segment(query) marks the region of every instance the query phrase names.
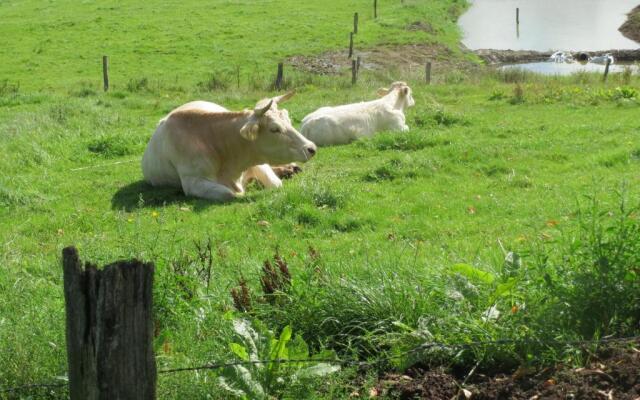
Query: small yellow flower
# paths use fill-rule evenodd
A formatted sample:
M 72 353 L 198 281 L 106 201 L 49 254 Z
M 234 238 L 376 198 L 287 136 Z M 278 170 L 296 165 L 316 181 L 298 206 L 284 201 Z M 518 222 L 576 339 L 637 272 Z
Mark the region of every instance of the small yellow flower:
M 153 218 L 157 218 L 159 215 L 159 213 L 155 211 L 154 210 L 151 214 L 151 215 Z
M 128 223 L 132 223 L 133 221 L 133 219 L 132 218 L 128 218 L 127 221 Z

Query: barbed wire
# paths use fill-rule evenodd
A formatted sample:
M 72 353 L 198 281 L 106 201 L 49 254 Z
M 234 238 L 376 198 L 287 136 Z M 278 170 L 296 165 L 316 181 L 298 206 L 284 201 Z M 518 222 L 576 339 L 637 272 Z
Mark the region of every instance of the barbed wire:
M 268 364 L 298 364 L 302 363 L 311 364 L 324 364 L 359 366 L 371 366 L 383 364 L 390 361 L 406 357 L 424 350 L 435 348 L 471 348 L 483 346 L 524 345 L 530 344 L 545 345 L 587 345 L 631 342 L 640 340 L 640 336 L 628 336 L 630 337 L 574 340 L 511 339 L 500 339 L 484 341 L 473 341 L 453 343 L 435 342 L 424 343 L 402 353 L 380 357 L 373 360 L 365 361 L 354 359 L 282 359 L 260 360 L 237 360 L 213 362 L 196 366 L 165 369 L 159 370 L 157 374 L 165 374 L 204 370 L 213 370 L 238 366 Z M 0 388 L 0 393 L 5 393 L 35 390 L 45 388 L 55 389 L 67 386 L 67 383 L 37 383 L 8 388 Z
M 486 341 L 475 341 L 455 343 L 432 342 L 424 343 L 411 349 L 401 353 L 378 358 L 374 360 L 364 361 L 353 359 L 283 359 L 261 360 L 237 360 L 225 362 L 216 362 L 205 364 L 200 366 L 166 369 L 158 371 L 159 374 L 190 371 L 220 369 L 229 367 L 247 365 L 265 364 L 308 363 L 325 363 L 339 365 L 371 366 L 381 364 L 393 360 L 403 358 L 420 351 L 438 347 L 441 348 L 469 348 L 482 346 L 503 345 L 509 345 L 513 344 L 520 345 L 528 344 L 549 345 L 581 345 L 629 342 L 633 341 L 640 340 L 640 335 L 620 338 L 608 338 L 584 340 L 541 340 L 531 339 L 527 340 L 521 339 L 501 339 Z

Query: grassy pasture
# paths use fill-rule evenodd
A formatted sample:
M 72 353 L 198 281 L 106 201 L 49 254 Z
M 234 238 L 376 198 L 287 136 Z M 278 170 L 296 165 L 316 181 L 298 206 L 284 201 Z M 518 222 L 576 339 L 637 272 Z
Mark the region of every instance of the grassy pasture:
M 267 90 L 267 74 L 282 56 L 315 53 L 344 46 L 334 25 L 340 17 L 347 32 L 353 10 L 361 10 L 362 43 L 433 41 L 455 49 L 458 34 L 452 21 L 464 4 L 454 1 L 406 2 L 406 6 L 381 6 L 379 23 L 366 17 L 367 2 L 336 2 L 333 8 L 310 2 L 279 2 L 285 12 L 274 9 L 276 3 L 212 2 L 210 7 L 180 1 L 163 10 L 131 3 L 63 3 L 53 7 L 36 2 L 0 3 L 1 33 L 13 39 L 0 72 L 0 138 L 0 387 L 43 381 L 65 374 L 64 309 L 59 258 L 62 247 L 75 243 L 85 259 L 104 264 L 120 258 L 138 257 L 156 262 L 157 353 L 159 368 L 192 365 L 230 357 L 229 343 L 235 341 L 230 321 L 237 316 L 229 291 L 244 277 L 255 298 L 250 318 L 261 321 L 278 333 L 287 324 L 315 350 L 328 349 L 365 359 L 381 352 L 400 352 L 425 340 L 455 341 L 523 337 L 568 339 L 635 332 L 623 319 L 636 312 L 637 276 L 615 275 L 637 261 L 638 213 L 620 212 L 620 190 L 631 206 L 638 205 L 640 160 L 639 77 L 614 75 L 605 86 L 592 74 L 560 79 L 484 72 L 471 76 L 453 71 L 429 87 L 416 76 L 366 71 L 353 89 L 346 74 L 337 78 L 291 73 L 289 84 L 299 92 L 286 106 L 296 124 L 317 106 L 371 99 L 376 88 L 402 77 L 412 85 L 417 105 L 406 114 L 410 133 L 387 133 L 345 146 L 325 148 L 279 191 L 265 191 L 252 186 L 244 198 L 224 206 L 186 197 L 172 189 L 153 189 L 142 183 L 139 160 L 157 121 L 173 107 L 193 99 L 207 99 L 234 109 L 252 106 L 258 99 L 274 94 Z M 481 359 L 485 365 L 553 362 L 561 359 L 580 364 L 581 354 L 573 348 L 483 348 L 461 354 L 424 354 L 427 361 L 467 365 Z M 221 398 L 215 373 L 160 376 L 160 398 Z M 274 305 L 258 302 L 260 268 L 277 250 L 287 261 L 294 281 L 283 300 Z M 291 397 L 343 398 L 350 394 L 356 372 L 347 368 L 329 378 L 288 385 L 277 394 Z M 620 255 L 590 290 L 586 282 L 593 260 L 609 256 L 607 242 L 620 247 Z M 195 243 L 212 242 L 213 274 L 209 283 L 201 278 Z M 104 52 L 112 55 L 114 88 L 106 94 L 100 91 L 99 58 Z M 236 89 L 232 70 L 247 57 L 257 61 L 256 84 L 247 76 Z M 502 247 L 523 254 L 523 266 L 515 272 L 506 270 Z M 404 31 L 405 24 L 424 19 L 433 22 L 435 33 Z M 220 71 L 226 89 L 203 86 L 212 71 Z M 492 322 L 484 314 L 494 303 L 505 317 Z M 601 214 L 589 212 L 593 195 L 599 199 Z M 568 311 L 553 301 L 561 293 L 571 307 Z M 415 360 L 406 359 L 388 367 L 400 368 Z M 612 303 L 590 302 L 608 296 Z M 629 284 L 606 286 L 617 279 Z M 182 31 L 182 45 L 173 41 Z M 278 40 L 264 37 L 271 30 Z

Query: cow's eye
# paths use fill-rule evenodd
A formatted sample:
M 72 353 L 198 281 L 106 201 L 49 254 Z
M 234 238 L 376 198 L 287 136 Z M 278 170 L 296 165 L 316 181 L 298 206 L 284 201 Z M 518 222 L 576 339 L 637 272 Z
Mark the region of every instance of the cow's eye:
M 270 130 L 271 132 L 276 133 L 280 132 L 280 128 L 278 127 L 272 127 Z

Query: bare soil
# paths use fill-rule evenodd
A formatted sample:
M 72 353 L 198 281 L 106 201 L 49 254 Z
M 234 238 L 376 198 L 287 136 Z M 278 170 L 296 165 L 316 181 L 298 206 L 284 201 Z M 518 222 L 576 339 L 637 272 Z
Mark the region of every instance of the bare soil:
M 426 369 L 415 367 L 407 371 L 404 375 L 388 374 L 380 378 L 375 389 L 377 394 L 394 399 L 418 399 L 445 400 L 460 399 L 477 400 L 502 399 L 506 400 L 571 399 L 636 400 L 640 399 L 640 341 L 630 344 L 606 348 L 594 355 L 586 367 L 574 368 L 564 365 L 560 365 L 540 370 L 528 370 L 521 368 L 515 371 L 482 374 L 477 372 L 469 377 L 463 391 L 461 383 L 465 380 L 467 374 L 457 374 L 441 369 Z
M 413 69 L 423 71 L 426 62 L 431 61 L 434 75 L 444 71 L 449 71 L 454 67 L 459 70 L 463 70 L 476 67 L 474 63 L 454 57 L 451 50 L 444 46 L 435 44 L 411 44 L 409 45 L 382 45 L 371 48 L 355 51 L 353 59 L 361 58 L 361 69 L 373 71 L 388 71 Z M 295 56 L 288 58 L 287 63 L 302 71 L 325 75 L 340 74 L 351 68 L 352 59 L 348 57 L 348 49 L 346 48 L 342 51 L 332 51 L 313 56 Z M 430 26 L 425 23 L 416 22 L 409 25 L 406 29 L 430 29 Z
M 629 13 L 627 21 L 622 25 L 619 29 L 625 36 L 635 41 L 640 43 L 640 6 L 638 6 Z

